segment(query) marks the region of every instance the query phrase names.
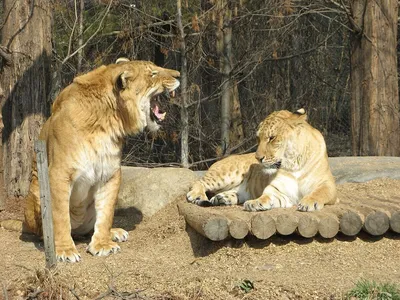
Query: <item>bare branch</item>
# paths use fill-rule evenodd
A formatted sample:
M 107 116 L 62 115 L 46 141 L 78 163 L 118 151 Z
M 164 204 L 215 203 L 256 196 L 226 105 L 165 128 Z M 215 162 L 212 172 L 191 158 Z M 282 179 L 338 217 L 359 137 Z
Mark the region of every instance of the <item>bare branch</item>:
M 71 52 L 72 42 L 72 41 L 74 34 L 78 19 L 77 8 L 77 4 L 76 0 L 74 0 L 74 4 L 75 18 L 74 22 L 69 39 L 67 55 L 66 57 L 69 57 Z
M 77 300 L 80 300 L 80 298 L 77 294 L 76 291 L 72 288 L 69 289 L 70 291 Z
M 8 297 L 7 288 L 5 284 L 3 282 L 2 284 L 2 288 L 3 292 L 4 300 L 8 300 L 9 299 Z
M 110 1 L 102 18 L 98 27 L 94 33 L 87 39 L 85 43 L 71 54 L 64 58 L 64 59 L 61 64 L 65 64 L 68 60 L 74 56 L 82 49 L 95 37 L 102 27 L 105 17 L 107 16 L 110 10 L 113 0 L 110 0 Z

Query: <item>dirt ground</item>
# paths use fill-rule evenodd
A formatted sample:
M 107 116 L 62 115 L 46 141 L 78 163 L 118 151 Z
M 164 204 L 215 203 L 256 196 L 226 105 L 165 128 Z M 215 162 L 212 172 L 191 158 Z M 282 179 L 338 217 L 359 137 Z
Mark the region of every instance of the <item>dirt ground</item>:
M 63 293 L 64 299 L 251 299 L 342 299 L 347 291 L 361 278 L 384 282 L 400 283 L 400 234 L 388 233 L 384 237 L 374 238 L 363 233 L 353 239 L 339 234 L 336 238 L 329 240 L 320 238 L 306 239 L 296 235 L 286 236 L 275 236 L 265 241 L 248 238 L 243 241 L 210 242 L 185 226 L 184 218 L 178 215 L 176 203 L 172 203 L 151 218 L 142 220 L 130 233 L 129 241 L 121 244 L 121 252 L 107 257 L 94 257 L 84 251 L 90 239 L 84 238 L 76 241 L 83 260 L 76 264 L 60 263 L 51 274 L 44 274 L 44 254 L 41 243 L 37 238 L 0 229 L 0 298 L 23 299 L 43 288 L 42 297 L 49 297 Z M 338 186 L 339 196 L 343 198 L 360 197 L 364 198 L 399 199 L 400 191 L 400 180 L 380 179 L 364 183 L 347 183 Z M 0 213 L 0 219 L 15 217 L 22 218 L 23 201 L 10 202 L 6 211 Z M 245 280 L 250 280 L 255 288 L 246 294 L 237 287 Z M 122 217 L 116 217 L 116 223 L 128 222 Z M 58 296 L 52 299 L 62 299 Z

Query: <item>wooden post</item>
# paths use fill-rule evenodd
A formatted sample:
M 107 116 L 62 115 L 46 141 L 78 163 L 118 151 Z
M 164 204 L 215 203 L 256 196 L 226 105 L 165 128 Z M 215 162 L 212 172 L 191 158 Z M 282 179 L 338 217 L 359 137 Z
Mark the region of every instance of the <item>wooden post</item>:
M 48 171 L 48 164 L 46 146 L 46 142 L 42 140 L 37 140 L 34 147 L 36 155 L 40 195 L 41 210 L 43 233 L 44 246 L 45 250 L 46 267 L 49 268 L 54 267 L 56 263 L 55 247 L 54 236 L 52 214 L 51 198 Z

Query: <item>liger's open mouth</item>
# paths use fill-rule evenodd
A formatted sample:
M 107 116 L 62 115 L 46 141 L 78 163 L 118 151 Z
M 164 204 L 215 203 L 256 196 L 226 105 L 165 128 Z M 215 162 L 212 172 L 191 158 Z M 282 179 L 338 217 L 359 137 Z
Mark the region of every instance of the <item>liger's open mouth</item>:
M 163 109 L 160 104 L 161 103 L 165 100 L 170 98 L 174 98 L 176 94 L 175 91 L 176 90 L 169 92 L 166 90 L 165 92 L 153 97 L 150 101 L 150 115 L 152 120 L 159 124 L 160 123 L 165 119 L 166 113 Z

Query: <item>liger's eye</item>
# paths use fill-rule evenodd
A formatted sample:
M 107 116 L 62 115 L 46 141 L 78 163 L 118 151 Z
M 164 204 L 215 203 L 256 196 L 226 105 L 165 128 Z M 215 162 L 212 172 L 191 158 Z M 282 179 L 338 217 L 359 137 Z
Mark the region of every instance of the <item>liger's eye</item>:
M 270 136 L 269 138 L 269 142 L 271 142 L 277 137 L 275 136 Z

